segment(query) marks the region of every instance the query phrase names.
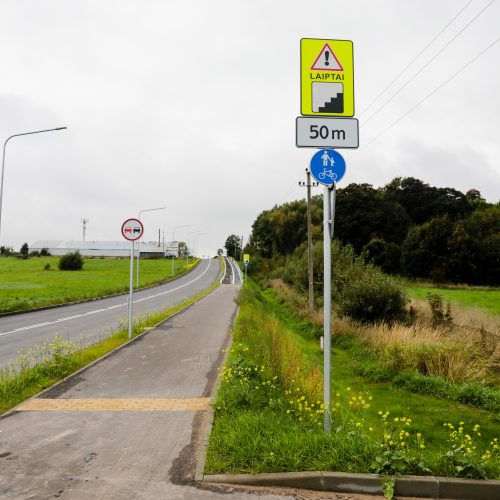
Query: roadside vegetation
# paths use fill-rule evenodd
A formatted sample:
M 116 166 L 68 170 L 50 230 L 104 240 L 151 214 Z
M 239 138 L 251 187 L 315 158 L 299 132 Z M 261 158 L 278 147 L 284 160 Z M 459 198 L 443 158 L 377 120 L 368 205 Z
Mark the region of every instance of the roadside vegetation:
M 76 271 L 59 269 L 60 258 L 48 256 L 33 257 L 28 259 L 22 259 L 8 256 L 0 258 L 0 314 L 95 298 L 127 291 L 129 286 L 130 259 L 90 258 L 83 258 L 83 269 Z M 174 259 L 174 275 L 172 276 L 172 264 L 170 259 L 140 259 L 139 287 L 164 283 L 189 271 L 198 261 L 191 260 L 186 266 L 186 259 Z
M 331 435 L 323 434 L 322 357 L 319 342 L 321 331 L 321 314 L 309 315 L 305 297 L 281 281 L 275 279 L 270 287 L 249 280 L 238 297 L 240 309 L 233 335 L 233 346 L 221 375 L 222 381 L 214 407 L 215 419 L 206 464 L 206 473 L 227 473 L 326 470 L 354 472 L 375 472 L 383 475 L 422 474 L 476 478 L 500 478 L 500 397 L 495 349 L 482 347 L 480 339 L 473 336 L 461 347 L 462 336 L 452 334 L 452 328 L 434 323 L 430 304 L 420 319 L 422 325 L 412 328 L 396 322 L 391 325 L 355 321 L 337 312 L 333 322 Z
M 129 341 L 126 318 L 123 318 L 123 326 L 116 332 L 103 333 L 103 339 L 88 346 L 83 336 L 76 342 L 57 336 L 43 340 L 38 344 L 25 351 L 20 351 L 16 359 L 11 361 L 6 367 L 0 367 L 0 414 L 10 409 L 105 355 Z M 156 325 L 213 291 L 221 284 L 218 278 L 214 284 L 199 294 L 183 301 L 174 307 L 150 314 L 135 316 L 133 326 L 133 337 L 137 337 Z
M 462 307 L 469 309 L 475 307 L 486 311 L 493 315 L 500 316 L 500 288 L 486 287 L 473 287 L 465 285 L 437 285 L 430 282 L 414 282 L 404 281 L 403 284 L 406 291 L 414 299 L 426 300 L 429 293 L 437 294 L 441 296 L 445 302 L 455 303 L 455 309 Z
M 364 259 L 373 263 L 389 274 L 406 276 L 411 279 L 422 278 L 438 283 L 463 283 L 477 285 L 499 286 L 500 282 L 500 203 L 487 203 L 477 190 L 472 189 L 465 193 L 449 188 L 433 187 L 416 178 L 407 177 L 394 179 L 384 187 L 376 188 L 368 184 L 352 184 L 338 189 L 336 198 L 335 235 L 343 245 L 351 245 L 356 255 L 362 255 Z M 263 259 L 278 259 L 291 255 L 307 238 L 306 200 L 295 200 L 263 211 L 255 218 L 248 247 L 245 252 Z M 322 196 L 312 196 L 312 230 L 313 240 L 320 240 L 322 233 Z

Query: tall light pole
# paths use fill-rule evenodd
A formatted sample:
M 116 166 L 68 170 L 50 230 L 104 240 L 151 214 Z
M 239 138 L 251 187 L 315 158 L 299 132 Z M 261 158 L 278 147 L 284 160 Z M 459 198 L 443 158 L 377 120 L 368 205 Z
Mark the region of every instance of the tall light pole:
M 186 254 L 186 265 L 189 261 L 189 246 L 190 236 L 192 235 L 196 235 L 197 233 L 201 233 L 201 231 L 199 230 L 197 231 L 193 231 L 188 233 L 187 244 L 188 246 Z M 194 242 L 193 240 L 193 244 L 194 246 Z
M 6 146 L 9 140 L 16 137 L 41 133 L 48 132 L 57 131 L 67 129 L 65 125 L 64 127 L 60 127 L 49 129 L 40 130 L 22 133 L 12 135 L 5 140 L 3 148 L 2 171 L 1 175 L 0 188 L 0 232 L 1 230 L 2 203 L 3 197 L 4 170 L 5 158 Z
M 188 225 L 184 225 L 174 226 L 173 230 L 173 234 L 172 241 L 174 244 L 175 240 L 175 230 L 179 228 L 189 227 L 193 226 L 189 224 Z M 171 274 L 173 277 L 174 273 L 174 254 L 172 254 L 172 265 Z
M 139 271 L 140 249 L 140 241 L 138 241 L 138 251 L 136 269 L 136 288 L 140 287 L 139 286 Z M 166 209 L 168 207 L 159 207 L 157 208 L 144 209 L 140 211 L 139 212 L 138 218 L 140 221 L 141 217 L 141 214 L 145 212 L 155 211 L 160 210 Z
M 195 246 L 194 244 L 195 250 L 195 256 L 197 252 L 198 241 L 198 237 L 204 235 L 208 233 L 198 232 L 200 233 L 195 234 Z

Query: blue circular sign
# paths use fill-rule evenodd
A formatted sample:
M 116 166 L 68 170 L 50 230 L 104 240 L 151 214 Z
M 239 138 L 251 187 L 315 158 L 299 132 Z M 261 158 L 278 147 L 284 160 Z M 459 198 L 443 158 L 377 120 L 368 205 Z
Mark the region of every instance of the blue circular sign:
M 336 151 L 331 149 L 322 149 L 313 156 L 310 163 L 310 170 L 312 175 L 316 181 L 324 185 L 330 185 L 341 180 L 345 174 L 346 166 L 344 158 Z

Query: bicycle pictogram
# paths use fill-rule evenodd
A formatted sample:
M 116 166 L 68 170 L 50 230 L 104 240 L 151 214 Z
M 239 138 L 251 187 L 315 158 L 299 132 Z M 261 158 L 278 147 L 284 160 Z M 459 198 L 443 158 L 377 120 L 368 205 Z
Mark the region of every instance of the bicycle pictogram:
M 336 181 L 337 179 L 337 174 L 332 170 L 328 170 L 327 171 L 326 166 L 321 173 L 320 171 L 318 175 L 319 179 L 323 180 L 326 178 L 324 177 L 331 179 L 332 181 Z

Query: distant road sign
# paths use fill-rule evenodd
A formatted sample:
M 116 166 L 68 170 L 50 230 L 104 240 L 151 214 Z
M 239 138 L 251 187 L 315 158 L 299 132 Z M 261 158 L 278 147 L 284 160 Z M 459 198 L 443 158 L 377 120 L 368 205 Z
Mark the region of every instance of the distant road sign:
M 346 166 L 344 158 L 336 151 L 329 149 L 322 149 L 313 156 L 310 163 L 310 171 L 315 180 L 324 185 L 330 185 L 341 180 L 345 174 Z
M 296 143 L 297 147 L 334 148 L 359 148 L 359 127 L 358 120 L 353 118 L 306 117 L 297 117 L 296 122 Z
M 143 225 L 141 221 L 134 218 L 127 219 L 122 225 L 121 231 L 124 238 L 130 241 L 135 241 L 139 239 L 142 235 L 144 231 Z
M 354 79 L 353 42 L 344 40 L 310 39 L 301 39 L 301 114 L 308 116 L 341 116 L 350 117 L 354 116 Z
M 250 255 L 246 253 L 244 254 L 243 255 L 243 262 L 247 264 L 249 263 L 250 259 Z

